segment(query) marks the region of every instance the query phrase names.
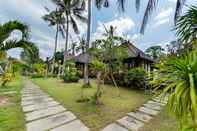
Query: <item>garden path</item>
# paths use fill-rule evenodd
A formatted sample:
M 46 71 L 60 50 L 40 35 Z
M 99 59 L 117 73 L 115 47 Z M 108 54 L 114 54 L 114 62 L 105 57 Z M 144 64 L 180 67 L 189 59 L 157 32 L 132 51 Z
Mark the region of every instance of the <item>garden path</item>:
M 23 85 L 24 87 L 22 91 L 22 98 L 21 103 L 24 114 L 25 114 L 26 126 L 27 131 L 47 131 L 45 130 L 54 131 L 89 131 L 89 129 L 71 112 L 66 109 L 51 97 L 47 94 L 42 91 L 38 86 L 32 83 L 29 79 L 25 78 L 23 78 Z
M 144 104 L 134 112 L 131 112 L 127 114 L 128 115 L 124 117 L 111 124 L 110 124 L 103 129 L 102 131 L 128 131 L 132 130 L 133 131 L 137 131 L 143 126 L 149 122 L 154 116 L 158 114 L 161 110 L 167 103 L 168 98 L 169 97 L 160 95 L 160 96 L 155 97 L 151 100 L 150 100 Z

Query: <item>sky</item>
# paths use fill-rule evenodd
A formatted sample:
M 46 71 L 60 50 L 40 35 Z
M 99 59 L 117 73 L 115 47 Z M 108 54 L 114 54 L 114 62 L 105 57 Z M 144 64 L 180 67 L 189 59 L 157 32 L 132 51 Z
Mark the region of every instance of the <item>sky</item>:
M 116 29 L 116 34 L 121 36 L 130 41 L 139 48 L 144 51 L 147 48 L 154 45 L 160 45 L 165 48 L 166 44 L 167 44 L 171 41 L 176 40 L 175 32 L 172 30 L 174 26 L 174 21 L 173 21 L 176 4 L 176 0 L 159 0 L 156 8 L 151 16 L 146 28 L 144 35 L 139 33 L 142 20 L 146 5 L 148 0 L 141 0 L 141 4 L 140 11 L 136 14 L 135 5 L 135 0 L 127 0 L 126 7 L 126 12 L 121 12 L 117 7 L 116 0 L 110 0 L 110 8 L 103 8 L 99 10 L 94 6 L 92 8 L 92 25 L 91 40 L 102 38 L 105 31 L 103 24 L 108 28 L 112 24 Z M 41 57 L 45 59 L 47 57 L 51 57 L 53 53 L 54 49 L 55 27 L 48 26 L 47 22 L 43 21 L 41 17 L 47 13 L 44 7 L 48 7 L 51 11 L 55 9 L 55 5 L 49 0 L 0 0 L 0 25 L 11 20 L 18 20 L 30 26 L 31 39 L 30 40 L 36 44 L 39 48 Z M 78 21 L 79 28 L 80 30 L 80 34 L 76 35 L 71 28 L 70 32 L 70 43 L 77 41 L 79 36 L 85 36 L 87 28 L 86 24 Z M 19 57 L 21 50 L 19 49 L 13 49 L 8 52 L 8 54 L 13 57 Z M 189 5 L 197 5 L 197 0 L 186 0 L 186 5 L 183 11 L 187 10 Z M 65 41 L 60 35 L 58 43 L 58 50 L 63 50 Z M 20 39 L 21 35 L 19 31 L 14 31 L 9 39 Z

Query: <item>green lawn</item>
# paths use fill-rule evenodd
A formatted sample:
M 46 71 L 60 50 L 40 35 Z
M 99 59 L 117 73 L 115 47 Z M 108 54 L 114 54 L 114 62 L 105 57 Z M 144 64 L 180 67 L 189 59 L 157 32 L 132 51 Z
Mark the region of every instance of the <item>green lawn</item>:
M 172 115 L 168 115 L 170 114 L 166 111 L 168 110 L 166 109 L 164 110 L 158 115 L 154 118 L 139 131 L 178 131 L 178 125 L 176 120 Z
M 68 110 L 73 111 L 73 113 L 87 125 L 93 131 L 98 131 L 107 125 L 122 117 L 127 113 L 136 109 L 144 103 L 151 97 L 143 93 L 145 92 L 141 91 L 131 90 L 123 88 L 120 88 L 120 97 L 117 96 L 117 91 L 115 87 L 108 85 L 103 86 L 104 90 L 104 93 L 102 99 L 103 105 L 96 106 L 91 104 L 92 103 L 77 103 L 76 100 L 80 98 L 80 93 L 82 82 L 78 83 L 74 83 L 66 84 L 59 80 L 52 78 L 50 78 L 46 80 L 42 79 L 33 79 L 33 81 L 37 84 L 44 90 L 58 101 L 62 103 Z M 85 95 L 89 97 L 93 95 L 96 90 L 95 86 L 95 81 L 93 80 L 92 82 L 93 88 L 85 89 Z
M 22 88 L 21 81 L 20 77 L 19 79 L 18 77 L 17 79 L 8 84 L 8 86 L 6 87 L 1 87 L 0 85 L 0 96 L 4 96 L 6 95 L 2 95 L 3 92 L 12 91 L 17 91 L 17 94 L 9 95 L 5 96 L 8 97 L 9 100 L 7 104 L 0 106 L 0 131 L 25 131 L 24 123 L 24 118 L 20 104 L 20 92 Z

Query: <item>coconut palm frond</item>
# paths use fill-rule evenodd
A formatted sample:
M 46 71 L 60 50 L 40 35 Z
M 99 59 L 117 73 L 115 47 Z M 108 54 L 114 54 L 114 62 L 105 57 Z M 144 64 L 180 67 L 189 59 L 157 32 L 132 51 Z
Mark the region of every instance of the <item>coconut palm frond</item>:
M 122 11 L 125 11 L 125 4 L 126 0 L 117 0 L 117 3 L 119 7 Z
M 136 11 L 139 12 L 140 6 L 140 4 L 141 0 L 137 0 L 135 1 Z
M 197 6 L 191 6 L 189 10 L 182 16 L 178 18 L 175 29 L 177 33 L 177 35 L 182 42 L 185 43 L 186 43 L 193 40 L 194 39 L 196 39 L 197 35 L 196 37 L 197 31 Z
M 140 31 L 140 33 L 144 34 L 145 28 L 149 19 L 149 18 L 152 13 L 153 9 L 157 8 L 156 7 L 156 3 L 157 5 L 158 0 L 149 0 L 145 11 L 142 23 Z
M 174 18 L 175 24 L 177 20 L 181 13 L 181 12 L 186 0 L 177 0 L 175 12 Z
M 70 22 L 72 26 L 75 33 L 78 34 L 79 34 L 79 31 L 78 26 L 75 20 L 71 15 L 70 17 Z

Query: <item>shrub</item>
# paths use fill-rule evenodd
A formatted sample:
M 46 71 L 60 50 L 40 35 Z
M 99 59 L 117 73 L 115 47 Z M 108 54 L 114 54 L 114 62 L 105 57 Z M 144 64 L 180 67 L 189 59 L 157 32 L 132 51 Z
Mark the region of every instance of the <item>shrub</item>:
M 76 66 L 75 68 L 75 63 L 71 62 L 68 62 L 65 69 L 64 74 L 65 75 L 61 78 L 66 82 L 78 82 L 79 78 L 79 76 Z
M 125 81 L 128 86 L 131 86 L 137 88 L 142 88 L 145 84 L 146 77 L 146 73 L 144 69 L 140 68 L 132 68 L 134 69 L 130 69 L 126 75 Z
M 12 73 L 4 73 L 2 77 L 2 86 L 6 86 L 6 84 L 12 80 Z

